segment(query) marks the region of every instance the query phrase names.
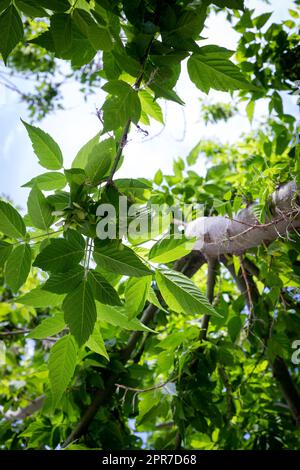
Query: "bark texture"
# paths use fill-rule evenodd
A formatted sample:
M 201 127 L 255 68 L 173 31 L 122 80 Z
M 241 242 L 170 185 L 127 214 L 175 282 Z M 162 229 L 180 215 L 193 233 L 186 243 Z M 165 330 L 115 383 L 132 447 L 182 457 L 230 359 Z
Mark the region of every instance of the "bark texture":
M 194 250 L 199 250 L 205 255 L 211 257 L 217 257 L 223 254 L 240 254 L 249 249 L 259 245 L 264 242 L 270 242 L 284 235 L 300 226 L 299 187 L 298 189 L 295 182 L 289 182 L 275 191 L 270 198 L 269 205 L 270 217 L 266 220 L 264 224 L 260 224 L 256 217 L 254 212 L 256 204 L 253 204 L 237 213 L 235 217 L 231 219 L 225 216 L 201 217 L 187 224 L 185 233 L 188 238 L 196 237 L 197 240 L 194 246 Z

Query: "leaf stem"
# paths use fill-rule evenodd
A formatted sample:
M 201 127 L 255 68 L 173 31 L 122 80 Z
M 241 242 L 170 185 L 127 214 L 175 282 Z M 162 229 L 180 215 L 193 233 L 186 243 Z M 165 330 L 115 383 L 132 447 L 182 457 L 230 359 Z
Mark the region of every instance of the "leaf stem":
M 63 232 L 63 229 L 59 229 L 61 230 L 54 231 L 49 233 L 50 232 L 47 232 L 43 234 L 33 237 L 29 238 L 31 239 L 27 241 L 25 240 L 18 241 L 11 244 L 12 246 L 19 245 L 25 243 L 32 242 L 30 241 L 35 240 L 41 238 L 48 238 L 52 235 Z
M 132 121 L 133 120 L 129 119 L 126 124 L 123 131 L 118 147 L 117 151 L 111 171 L 109 176 L 107 179 L 107 185 L 111 185 L 113 180 L 114 175 L 116 171 L 123 152 L 123 150 L 126 145 L 128 140 L 128 136 L 130 128 Z M 150 41 L 146 50 L 142 64 L 142 69 L 140 74 L 135 82 L 133 86 L 134 90 L 138 93 L 143 79 L 147 62 L 152 45 L 154 40 L 154 35 Z
M 89 270 L 91 256 L 92 250 L 92 240 L 91 238 L 87 238 L 87 244 L 85 252 L 84 263 L 85 274 L 84 275 L 85 279 L 87 279 L 87 277 Z

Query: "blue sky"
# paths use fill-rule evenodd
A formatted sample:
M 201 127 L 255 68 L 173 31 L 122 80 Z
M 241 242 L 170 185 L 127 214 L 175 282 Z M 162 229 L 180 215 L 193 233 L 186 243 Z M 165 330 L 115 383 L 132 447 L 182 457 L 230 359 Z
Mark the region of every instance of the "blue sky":
M 240 105 L 239 114 L 227 123 L 206 126 L 200 120 L 200 109 L 199 98 L 204 98 L 208 100 L 230 102 L 231 98 L 229 94 L 220 92 L 210 92 L 209 96 L 202 94 L 189 80 L 184 66 L 176 90 L 186 104 L 185 108 L 170 102 L 161 102 L 166 118 L 166 126 L 161 134 L 155 137 L 161 130 L 161 126 L 154 122 L 148 129 L 150 136 L 146 138 L 134 130 L 131 134 L 129 142 L 125 150 L 124 164 L 117 174 L 123 177 L 142 177 L 151 178 L 160 167 L 164 173 L 171 171 L 173 159 L 179 156 L 184 157 L 200 139 L 213 137 L 225 142 L 234 142 L 242 133 L 251 131 L 244 107 Z M 19 119 L 28 120 L 26 108 L 14 93 L 3 89 L 0 84 L 0 195 L 8 196 L 25 210 L 28 190 L 20 186 L 33 177 L 46 171 L 38 163 L 25 130 Z M 38 125 L 48 132 L 59 143 L 64 155 L 65 168 L 68 168 L 80 147 L 100 130 L 99 121 L 95 114 L 95 109 L 101 107 L 105 94 L 100 90 L 85 103 L 75 83 L 71 83 L 64 87 L 64 101 L 66 109 L 49 116 Z M 224 15 L 211 16 L 202 35 L 208 38 L 202 43 L 219 45 L 235 50 L 238 36 L 226 21 Z M 259 14 L 265 11 L 274 11 L 270 21 L 281 21 L 288 18 L 288 9 L 293 6 L 292 0 L 271 0 L 270 4 L 257 0 L 252 0 L 247 2 Z M 255 119 L 256 124 L 267 111 L 266 103 L 262 100 L 256 104 Z M 297 113 L 296 98 L 284 96 L 287 112 Z M 199 174 L 204 172 L 204 164 L 200 160 L 194 168 Z M 25 86 L 19 81 L 19 87 Z

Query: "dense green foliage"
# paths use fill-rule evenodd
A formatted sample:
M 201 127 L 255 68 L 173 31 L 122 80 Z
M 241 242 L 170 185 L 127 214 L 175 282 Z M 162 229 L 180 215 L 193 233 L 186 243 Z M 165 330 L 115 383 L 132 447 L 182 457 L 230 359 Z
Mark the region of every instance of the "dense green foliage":
M 22 99 L 28 103 L 31 115 L 37 119 L 56 108 L 59 89 L 55 84 L 62 63 L 88 94 L 100 86 L 107 94 L 99 115 L 103 128 L 76 154 L 71 168 L 64 168 L 63 151 L 49 134 L 35 125 L 23 122 L 43 173 L 23 185 L 30 189 L 24 218 L 8 201 L 0 201 L 0 323 L 1 402 L 0 441 L 1 449 L 40 449 L 67 446 L 72 449 L 137 449 L 142 447 L 158 449 L 258 449 L 299 448 L 298 418 L 287 399 L 286 383 L 299 385 L 298 366 L 291 361 L 295 341 L 300 339 L 299 269 L 300 243 L 297 230 L 251 249 L 240 256 L 225 255 L 213 268 L 218 280 L 212 287 L 212 262 L 193 250 L 193 242 L 176 236 L 180 231 L 172 217 L 164 217 L 152 210 L 154 204 L 184 209 L 185 205 L 201 204 L 203 216 L 225 216 L 229 219 L 256 200 L 255 216 L 262 225 L 270 219 L 270 195 L 285 182 L 299 181 L 300 155 L 296 118 L 285 113 L 280 92 L 294 92 L 298 75 L 299 7 L 291 11 L 292 21 L 269 25 L 270 15 L 253 16 L 255 12 L 244 8 L 243 0 L 91 0 L 4 1 L 0 3 L 0 52 L 9 72 L 34 75 L 39 93 L 22 94 Z M 164 99 L 185 105 L 174 89 L 185 60 L 190 79 L 200 91 L 207 93 L 212 89 L 235 93 L 236 102 L 247 101 L 247 115 L 251 122 L 256 99 L 269 99 L 269 115 L 260 127 L 233 145 L 201 140 L 188 156 L 175 160 L 173 174 L 165 176 L 159 168 L 153 180 L 117 178 L 115 174 L 122 162 L 122 154 L 132 127 L 149 125 L 152 119 L 164 123 L 159 102 Z M 237 53 L 215 45 L 201 46 L 201 33 L 209 11 L 225 9 L 233 26 L 241 35 Z M 118 206 L 121 195 L 134 212 L 129 221 L 137 226 L 142 213 L 156 226 L 155 233 L 141 228 L 136 238 L 122 232 L 122 214 Z M 116 240 L 99 240 L 97 225 L 105 217 L 97 211 L 99 205 L 109 203 L 115 208 Z M 236 110 L 218 103 L 202 109 L 206 122 L 230 119 Z M 201 178 L 192 168 L 200 157 L 207 165 L 207 174 Z M 88 426 L 76 427 L 87 409 L 94 410 Z M 203 324 L 202 317 L 210 323 L 207 334 Z M 163 236 L 169 228 L 172 234 L 169 239 Z M 191 210 L 190 221 L 197 214 Z M 285 368 L 287 375 L 277 373 Z

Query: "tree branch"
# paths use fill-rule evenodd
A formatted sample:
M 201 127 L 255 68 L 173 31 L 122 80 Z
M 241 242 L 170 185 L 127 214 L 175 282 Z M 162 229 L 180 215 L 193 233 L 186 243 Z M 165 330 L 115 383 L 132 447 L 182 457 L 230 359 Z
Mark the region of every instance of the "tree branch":
M 214 298 L 214 290 L 216 281 L 217 273 L 217 269 L 218 263 L 216 258 L 209 258 L 208 261 L 208 266 L 206 286 L 206 295 L 209 302 L 212 303 Z M 199 336 L 200 341 L 201 340 L 205 340 L 207 335 L 208 325 L 209 327 L 210 316 L 205 314 L 202 318 L 201 325 L 201 332 Z
M 156 390 L 164 387 L 169 383 L 177 380 L 178 378 L 178 376 L 174 377 L 175 378 L 170 377 L 169 379 L 162 383 L 155 386 L 154 386 L 144 389 L 135 388 L 131 387 L 121 384 L 116 383 L 115 385 L 117 388 L 121 388 L 125 390 L 126 392 L 128 391 L 132 391 L 136 393 L 143 393 Z
M 123 131 L 117 151 L 111 171 L 109 176 L 107 180 L 107 185 L 109 185 L 112 183 L 114 175 L 116 171 L 121 157 L 124 149 L 126 145 L 131 124 L 131 120 L 128 120 L 128 121 Z
M 8 421 L 13 421 L 22 420 L 30 416 L 36 412 L 41 408 L 43 404 L 45 399 L 45 395 L 41 395 L 41 396 L 32 401 L 30 404 L 23 408 L 16 410 L 18 411 L 13 411 L 9 410 L 4 414 L 4 418 Z
M 19 330 L 14 330 L 10 331 L 0 332 L 0 338 L 3 337 L 10 336 L 21 335 L 29 333 L 32 330 L 28 329 L 21 329 Z
M 128 140 L 128 136 L 130 128 L 132 121 L 130 118 L 127 122 L 122 134 L 120 141 L 114 161 L 111 171 L 107 180 L 107 185 L 110 185 L 112 183 L 114 175 L 118 167 L 121 156 L 122 156 L 123 150 L 126 145 Z M 138 93 L 143 79 L 148 58 L 153 41 L 155 37 L 152 37 L 146 50 L 144 58 L 142 62 L 142 70 L 140 74 L 134 84 L 133 87 L 136 93 Z
M 207 277 L 206 288 L 206 295 L 210 303 L 213 303 L 215 284 L 216 282 L 218 262 L 216 258 L 209 258 L 208 261 Z M 199 337 L 201 341 L 206 339 L 208 327 L 209 326 L 210 316 L 208 315 L 203 315 L 201 323 L 201 331 Z M 180 450 L 181 448 L 182 437 L 180 431 L 178 430 L 175 437 L 175 450 Z M 197 358 L 194 358 L 191 362 L 190 367 L 194 364 Z M 182 263 L 182 259 L 178 262 Z
M 223 254 L 240 254 L 248 249 L 259 245 L 264 242 L 271 242 L 281 236 L 287 235 L 289 231 L 295 230 L 300 224 L 299 189 L 296 185 L 296 183 L 292 181 L 281 187 L 271 195 L 269 202 L 269 211 L 271 215 L 263 225 L 259 222 L 254 213 L 256 204 L 254 204 L 242 210 L 236 215 L 234 219 L 224 216 L 201 217 L 187 224 L 185 234 L 188 237 L 196 237 L 197 240 L 194 246 L 194 250 L 200 250 L 203 254 L 213 257 L 217 257 Z
M 300 394 L 296 387 L 286 364 L 281 357 L 277 356 L 271 364 L 273 374 L 284 397 L 288 405 L 290 411 L 296 423 L 296 427 L 300 427 Z M 234 264 L 228 264 L 227 260 L 223 257 L 222 261 L 236 281 L 238 287 L 244 297 L 247 304 L 249 307 L 249 301 L 247 293 L 247 288 L 243 276 L 240 271 L 236 276 L 233 265 Z M 248 273 L 248 282 L 251 287 L 252 293 L 252 299 L 255 303 L 259 300 L 260 296 L 256 286 L 249 272 Z M 254 265 L 252 267 L 257 276 L 260 273 Z
M 244 277 L 241 270 L 237 273 L 235 273 L 235 269 L 233 264 L 231 260 L 223 256 L 220 259 L 222 263 L 227 269 L 235 281 L 237 286 L 241 293 L 244 297 L 250 312 L 249 291 L 250 293 L 251 299 L 254 304 L 258 302 L 259 298 L 259 292 L 247 268 L 247 264 L 244 262 L 244 268 L 248 273 L 247 277 L 248 287 Z
M 300 396 L 299 392 L 296 387 L 289 372 L 287 365 L 281 357 L 277 356 L 273 362 L 272 366 L 273 374 L 277 381 L 280 389 L 288 405 L 290 411 L 295 421 L 297 427 L 300 427 Z
M 119 374 L 111 372 L 106 381 L 104 389 L 98 390 L 91 405 L 87 409 L 76 427 L 67 438 L 63 445 L 65 447 L 75 440 L 80 438 L 85 433 L 100 407 L 112 396 L 115 391 L 115 384 L 118 380 Z M 181 268 L 181 272 L 190 277 L 204 264 L 205 258 L 197 252 L 193 252 L 184 257 L 184 261 L 181 260 L 174 265 L 174 269 Z M 120 356 L 123 363 L 126 363 L 130 358 L 139 340 L 144 333 L 139 331 L 131 334 L 126 347 L 121 351 Z M 142 315 L 141 322 L 148 325 L 153 319 L 158 310 L 154 305 L 149 304 Z

